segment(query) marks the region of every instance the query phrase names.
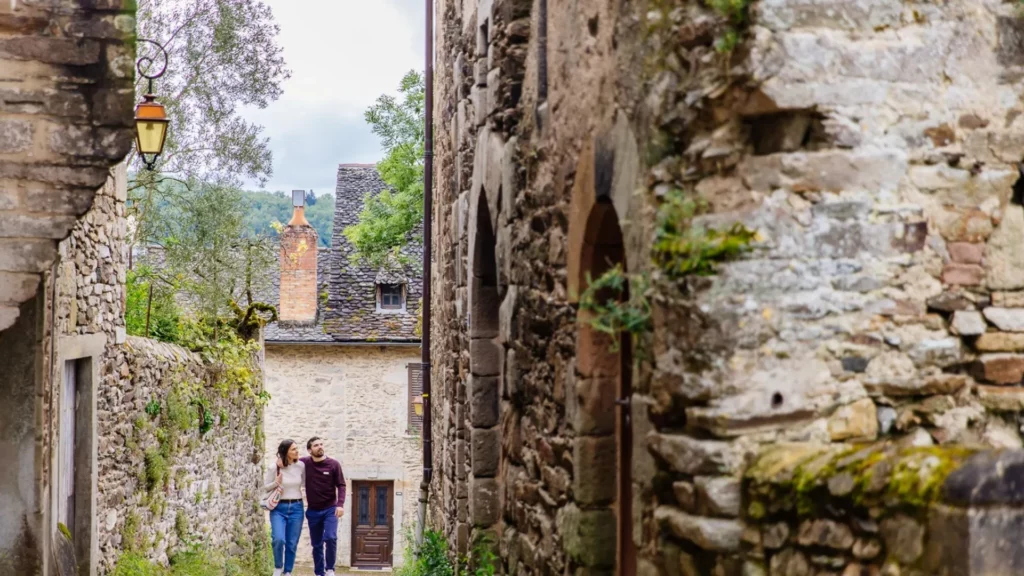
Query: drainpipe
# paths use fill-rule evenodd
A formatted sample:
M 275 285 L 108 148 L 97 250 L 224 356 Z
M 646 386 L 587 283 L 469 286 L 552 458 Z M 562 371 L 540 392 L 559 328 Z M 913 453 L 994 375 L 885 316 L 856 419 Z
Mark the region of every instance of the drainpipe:
M 425 0 L 426 15 L 425 100 L 424 201 L 423 289 L 422 308 L 422 345 L 421 350 L 423 409 L 424 413 L 422 427 L 423 465 L 423 477 L 420 488 L 419 513 L 419 521 L 417 526 L 416 545 L 417 555 L 422 546 L 430 484 L 432 476 L 432 430 L 431 407 L 431 305 L 432 261 L 432 215 L 433 119 L 433 0 Z

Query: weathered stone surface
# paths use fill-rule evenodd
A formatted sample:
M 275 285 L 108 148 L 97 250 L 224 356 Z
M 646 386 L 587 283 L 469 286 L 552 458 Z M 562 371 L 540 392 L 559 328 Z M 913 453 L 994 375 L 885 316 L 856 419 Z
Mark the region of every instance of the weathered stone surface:
M 559 510 L 556 522 L 559 533 L 562 537 L 567 554 L 584 566 L 593 567 L 610 567 L 614 564 L 616 546 L 615 542 L 616 528 L 614 512 L 609 509 L 584 511 L 572 504 Z
M 848 525 L 825 519 L 818 520 L 808 520 L 801 523 L 796 540 L 803 546 L 822 546 L 839 550 L 846 550 L 852 547 L 854 542 L 854 537 Z
M 739 478 L 729 477 L 696 477 L 693 482 L 696 489 L 698 510 L 700 514 L 710 516 L 735 517 L 739 515 L 741 499 L 741 484 Z
M 904 564 L 911 564 L 920 558 L 924 550 L 924 540 L 925 530 L 923 525 L 908 516 L 898 515 L 883 520 L 880 524 L 880 534 L 885 543 L 887 554 Z
M 785 521 L 772 524 L 762 527 L 762 543 L 765 548 L 772 550 L 782 548 L 788 541 L 790 533 L 789 525 Z
M 729 520 L 692 516 L 672 507 L 660 506 L 655 511 L 655 520 L 672 532 L 675 536 L 690 542 L 705 550 L 709 550 L 726 552 L 739 550 L 743 529 L 742 523 L 736 520 Z
M 737 469 L 742 456 L 738 452 L 738 447 L 730 442 L 707 440 L 699 440 L 688 436 L 651 433 L 648 437 L 648 447 L 655 456 L 662 459 L 675 471 L 684 474 L 727 474 Z
M 829 418 L 828 425 L 829 433 L 833 441 L 842 441 L 851 439 L 874 440 L 878 434 L 878 422 L 875 404 L 871 399 L 865 398 L 854 403 L 840 408 Z
M 776 554 L 771 557 L 770 566 L 770 574 L 783 574 L 791 576 L 809 576 L 813 573 L 811 567 L 805 555 L 801 552 L 793 548 L 787 548 Z
M 1024 376 L 1024 355 L 1005 353 L 996 354 L 983 354 L 976 363 L 974 369 L 977 379 L 1000 384 L 1019 384 Z
M 470 407 L 470 418 L 472 426 L 480 428 L 489 428 L 498 425 L 499 394 L 497 377 L 472 376 L 469 383 L 471 400 Z
M 1016 412 L 1024 410 L 1024 388 L 1018 387 L 996 386 L 990 386 L 978 385 L 976 389 L 979 401 L 983 406 L 991 410 L 1001 411 Z
M 865 388 L 871 393 L 877 393 L 895 396 L 922 395 L 927 394 L 949 394 L 961 389 L 967 384 L 968 377 L 958 374 L 939 374 L 932 376 L 901 378 L 895 378 L 884 381 L 871 381 L 865 382 Z
M 984 334 L 987 329 L 987 325 L 981 313 L 974 311 L 961 311 L 954 312 L 951 327 L 954 332 L 962 336 L 972 336 Z
M 948 250 L 951 258 L 954 262 L 969 264 L 982 264 L 984 259 L 985 244 L 975 243 L 954 242 L 947 245 Z
M 990 289 L 1001 290 L 1015 290 L 1024 288 L 1024 251 L 1020 250 L 1019 239 L 1024 236 L 1024 207 L 1017 205 L 1011 205 L 1006 208 L 1001 222 L 992 235 L 988 243 L 985 262 L 987 285 Z
M 929 309 L 937 310 L 945 312 L 953 312 L 959 310 L 975 310 L 974 304 L 962 294 L 948 291 L 940 294 L 927 300 L 927 305 Z
M 999 329 L 1006 332 L 1024 332 L 1024 309 L 1019 309 L 992 307 L 988 307 L 983 310 L 984 316 Z
M 976 286 L 982 284 L 985 278 L 985 271 L 981 266 L 974 264 L 951 263 L 946 265 L 943 271 L 942 278 L 943 283 L 951 285 L 970 286 Z
M 747 185 L 756 190 L 769 191 L 779 188 L 786 188 L 797 192 L 859 190 L 890 190 L 895 188 L 907 170 L 907 158 L 899 150 L 875 150 L 806 152 L 750 157 L 740 164 L 739 171 Z
M 616 485 L 614 480 L 616 451 L 614 436 L 594 437 L 579 437 L 574 441 L 573 460 L 575 466 L 574 477 L 574 494 L 577 502 L 588 505 L 604 502 L 611 502 L 614 498 Z
M 472 525 L 479 527 L 490 527 L 498 521 L 500 512 L 499 505 L 497 480 L 493 478 L 478 478 L 472 477 L 470 481 L 469 500 L 469 509 Z
M 496 476 L 498 472 L 500 453 L 500 431 L 496 428 L 474 428 L 471 434 L 471 452 L 472 472 L 476 478 Z
M 1024 307 L 1024 292 L 992 292 L 991 297 L 993 306 L 1009 308 L 1017 308 Z
M 978 351 L 985 352 L 1015 352 L 1024 350 L 1024 334 L 1016 333 L 989 332 L 981 335 L 975 342 L 975 347 Z

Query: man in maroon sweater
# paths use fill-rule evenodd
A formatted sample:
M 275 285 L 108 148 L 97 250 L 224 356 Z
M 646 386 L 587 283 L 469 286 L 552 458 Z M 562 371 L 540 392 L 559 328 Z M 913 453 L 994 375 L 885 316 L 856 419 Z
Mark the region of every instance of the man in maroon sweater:
M 315 574 L 319 576 L 335 576 L 335 567 L 337 552 L 338 521 L 343 515 L 343 509 L 346 497 L 346 484 L 340 462 L 325 455 L 324 443 L 322 439 L 314 436 L 307 443 L 307 450 L 310 455 L 301 459 L 305 466 L 305 482 L 307 505 L 306 515 L 311 539 Z

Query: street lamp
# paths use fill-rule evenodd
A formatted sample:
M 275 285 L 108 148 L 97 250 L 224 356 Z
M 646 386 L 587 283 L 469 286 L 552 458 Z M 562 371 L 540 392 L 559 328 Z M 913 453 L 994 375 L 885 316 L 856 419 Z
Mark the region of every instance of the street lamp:
M 153 171 L 158 156 L 162 153 L 166 138 L 169 123 L 164 106 L 156 101 L 156 97 L 153 93 L 153 80 L 162 76 L 166 70 L 168 59 L 167 53 L 163 46 L 150 40 L 141 39 L 137 41 L 155 45 L 161 52 L 163 56 L 163 64 L 158 73 L 150 74 L 148 72 L 153 63 L 153 59 L 147 56 L 139 58 L 137 65 L 137 70 L 140 76 L 148 79 L 148 89 L 143 101 L 138 104 L 135 110 L 136 140 L 137 150 L 144 164 L 149 170 Z
M 416 416 L 422 416 L 424 411 L 423 404 L 423 395 L 414 398 L 413 403 L 414 411 Z

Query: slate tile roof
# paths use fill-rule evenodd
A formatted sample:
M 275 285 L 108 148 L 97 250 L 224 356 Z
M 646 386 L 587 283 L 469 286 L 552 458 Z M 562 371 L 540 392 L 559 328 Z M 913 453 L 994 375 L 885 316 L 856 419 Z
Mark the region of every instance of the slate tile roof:
M 320 248 L 318 254 L 318 320 L 314 325 L 298 325 L 280 322 L 268 325 L 264 339 L 270 343 L 389 342 L 417 343 L 420 339 L 415 332 L 422 293 L 422 273 L 421 254 L 417 247 L 403 252 L 410 262 L 407 266 L 385 270 L 356 265 L 350 259 L 354 249 L 341 231 L 357 221 L 366 194 L 376 194 L 387 187 L 372 164 L 341 164 L 338 169 L 333 236 L 330 250 Z M 377 283 L 384 284 L 404 284 L 406 309 L 400 311 L 378 310 Z M 280 302 L 280 269 L 274 268 L 271 293 L 267 299 L 276 305 Z

